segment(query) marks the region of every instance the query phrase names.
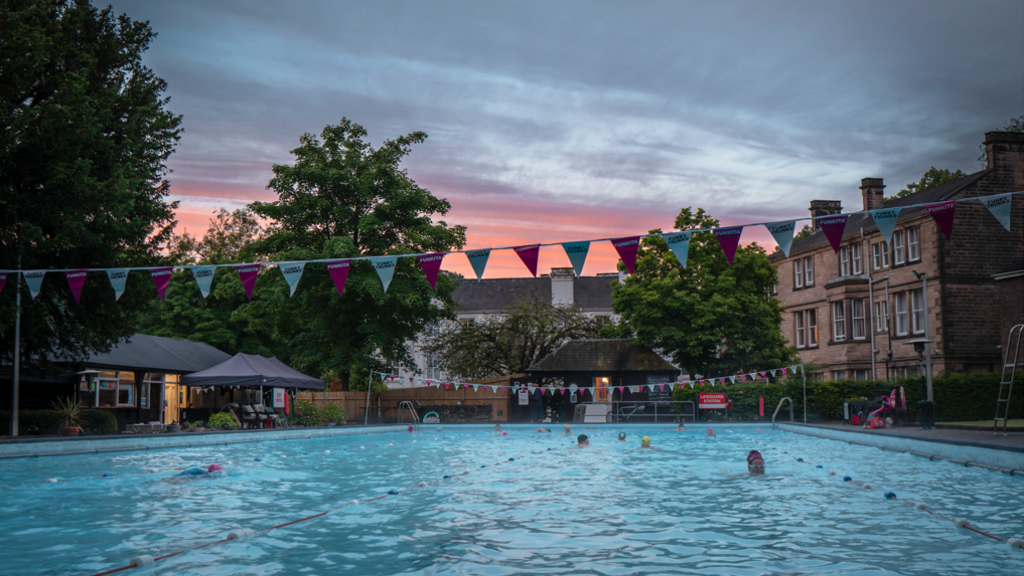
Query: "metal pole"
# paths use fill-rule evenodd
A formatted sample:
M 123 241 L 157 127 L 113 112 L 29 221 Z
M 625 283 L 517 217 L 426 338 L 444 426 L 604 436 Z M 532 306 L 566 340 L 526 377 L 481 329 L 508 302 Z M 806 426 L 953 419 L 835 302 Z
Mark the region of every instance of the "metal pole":
M 870 271 L 868 275 L 869 291 L 868 310 L 866 316 L 870 319 L 868 326 L 871 336 L 871 362 L 872 380 L 877 380 L 876 369 L 876 356 L 877 352 L 876 347 L 875 336 L 878 319 L 874 317 L 873 282 Z
M 933 395 L 931 349 L 930 343 L 925 343 L 926 359 L 926 366 L 927 400 L 934 401 Z M 925 339 L 930 341 L 929 317 L 929 313 L 927 289 L 927 274 L 922 274 L 924 308 L 925 320 Z
M 19 255 L 18 264 L 19 269 L 18 276 L 18 280 L 15 284 L 16 288 L 16 309 L 14 361 L 13 370 L 12 395 L 11 430 L 11 435 L 15 437 L 18 436 L 19 428 L 19 395 L 20 373 L 20 316 L 21 286 L 22 273 L 20 271 L 20 257 Z
M 364 425 L 368 425 L 368 417 L 370 405 L 369 406 L 370 396 L 370 392 L 371 388 L 372 378 L 373 371 L 371 370 L 369 375 L 367 387 L 366 406 L 364 418 Z
M 807 408 L 806 404 L 807 400 L 806 389 L 806 372 L 804 364 L 800 364 L 803 383 L 803 420 L 806 425 L 807 421 Z

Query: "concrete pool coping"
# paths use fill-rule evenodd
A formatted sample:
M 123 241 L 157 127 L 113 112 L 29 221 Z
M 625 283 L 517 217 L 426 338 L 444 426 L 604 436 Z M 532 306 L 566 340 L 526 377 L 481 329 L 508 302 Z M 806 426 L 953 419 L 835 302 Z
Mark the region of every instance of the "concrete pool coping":
M 935 460 L 946 460 L 952 463 L 967 466 L 974 466 L 1024 476 L 1024 447 L 982 443 L 952 438 L 925 438 L 868 432 L 858 429 L 841 429 L 833 426 L 795 423 L 776 423 L 781 430 L 822 438 L 841 441 L 919 456 Z
M 316 428 L 300 428 L 171 433 L 73 437 L 37 437 L 9 438 L 0 440 L 0 459 L 87 454 L 142 450 L 154 450 L 170 448 L 211 446 L 274 441 L 394 432 L 406 429 L 407 425 L 372 425 Z

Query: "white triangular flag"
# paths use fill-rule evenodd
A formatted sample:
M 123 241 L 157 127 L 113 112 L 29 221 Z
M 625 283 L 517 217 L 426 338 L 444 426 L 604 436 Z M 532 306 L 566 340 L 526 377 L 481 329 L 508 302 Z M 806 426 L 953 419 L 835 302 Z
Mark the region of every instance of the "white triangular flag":
M 383 257 L 369 258 L 376 271 L 382 283 L 385 294 L 393 278 L 397 262 L 397 256 L 391 256 L 389 257 Z
M 40 291 L 41 289 L 41 284 L 46 272 L 45 270 L 32 270 L 21 273 L 29 289 L 31 298 L 34 300 Z
M 128 278 L 129 268 L 120 268 L 118 269 L 108 269 L 106 270 L 108 277 L 115 292 L 115 301 L 117 301 L 125 291 L 127 276 Z
M 784 256 L 788 258 L 794 236 L 795 226 L 795 220 L 785 221 L 764 224 L 777 243 Z
M 297 284 L 304 271 L 305 262 L 287 262 L 277 265 L 290 289 L 290 296 L 292 296 L 296 290 Z
M 981 202 L 1004 227 L 1008 231 L 1010 231 L 1011 223 L 1010 225 L 1013 192 L 1004 194 L 987 196 L 980 198 Z
M 215 274 L 216 268 L 215 266 L 197 266 L 191 268 L 192 274 L 203 297 L 204 298 L 208 297 L 211 290 L 212 282 Z

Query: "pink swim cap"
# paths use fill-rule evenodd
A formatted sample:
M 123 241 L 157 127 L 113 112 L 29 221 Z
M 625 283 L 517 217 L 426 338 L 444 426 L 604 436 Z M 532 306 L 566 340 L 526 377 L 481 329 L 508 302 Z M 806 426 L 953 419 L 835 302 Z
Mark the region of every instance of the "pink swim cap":
M 213 464 L 211 464 L 208 468 L 208 473 L 211 473 L 215 471 L 222 471 L 222 469 L 219 465 Z
M 408 428 L 408 431 L 412 432 L 414 430 L 414 426 L 412 425 L 411 424 Z
M 502 434 L 503 436 L 507 436 L 507 432 L 503 432 Z

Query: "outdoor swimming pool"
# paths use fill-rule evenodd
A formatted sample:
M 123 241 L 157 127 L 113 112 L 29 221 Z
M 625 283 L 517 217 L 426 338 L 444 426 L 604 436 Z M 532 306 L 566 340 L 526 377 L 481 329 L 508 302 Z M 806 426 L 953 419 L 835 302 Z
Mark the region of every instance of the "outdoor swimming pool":
M 1024 536 L 1024 478 L 780 431 L 757 434 L 749 425 L 715 428 L 722 437 L 706 438 L 703 425 L 677 434 L 670 425 L 574 426 L 574 436 L 533 433 L 535 426 L 508 425 L 509 436 L 492 436 L 493 426 L 456 426 L 440 432 L 426 424 L 417 434 L 395 433 L 239 445 L 0 461 L 0 574 L 91 574 L 123 566 L 136 554 L 162 555 L 220 540 L 237 528 L 264 528 L 322 512 L 358 498 L 360 503 L 319 518 L 270 531 L 246 541 L 219 544 L 162 560 L 149 570 L 127 570 L 119 574 L 514 574 L 822 574 L 907 575 L 1022 574 L 1024 553 L 882 496 L 886 490 L 1004 538 Z M 223 476 L 181 480 L 172 468 L 214 463 L 224 466 Z M 769 477 L 729 476 L 746 471 L 745 455 L 756 448 L 765 456 Z M 466 471 L 470 473 L 371 502 L 365 500 Z M 581 431 L 591 436 L 592 448 L 565 450 Z M 635 450 L 643 433 L 666 452 Z M 879 489 L 870 491 L 841 479 L 846 475 Z M 753 443 L 747 436 L 787 451 L 786 455 Z M 616 441 L 617 430 L 627 431 L 629 443 Z

